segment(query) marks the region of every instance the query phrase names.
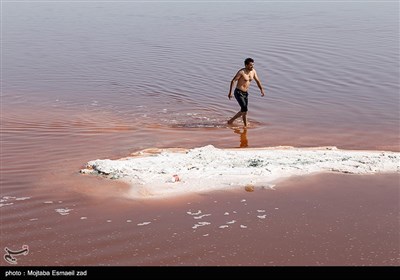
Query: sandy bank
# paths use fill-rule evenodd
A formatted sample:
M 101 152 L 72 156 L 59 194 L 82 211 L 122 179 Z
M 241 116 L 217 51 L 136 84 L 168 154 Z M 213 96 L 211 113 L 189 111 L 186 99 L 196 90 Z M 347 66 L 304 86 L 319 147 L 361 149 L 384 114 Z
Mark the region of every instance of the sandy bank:
M 383 151 L 360 151 L 340 150 L 334 147 L 302 148 L 285 147 L 240 149 L 219 149 L 210 145 L 189 150 L 177 149 L 156 149 L 146 150 L 136 153 L 130 157 L 114 160 L 107 159 L 90 161 L 86 164 L 86 168 L 81 170 L 81 173 L 102 175 L 110 179 L 116 179 L 129 183 L 132 187 L 131 196 L 135 198 L 156 198 L 186 194 L 193 192 L 201 192 L 231 188 L 242 188 L 247 185 L 263 188 L 273 188 L 275 181 L 295 175 L 306 175 L 324 172 L 332 172 L 358 174 L 393 173 L 400 172 L 400 153 Z

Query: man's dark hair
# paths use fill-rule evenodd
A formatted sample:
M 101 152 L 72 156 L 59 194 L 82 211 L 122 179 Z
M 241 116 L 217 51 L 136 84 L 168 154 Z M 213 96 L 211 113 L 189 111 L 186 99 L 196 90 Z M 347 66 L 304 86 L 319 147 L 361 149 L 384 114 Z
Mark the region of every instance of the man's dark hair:
M 254 60 L 251 58 L 246 58 L 244 62 L 246 66 L 247 65 L 250 63 L 254 63 Z

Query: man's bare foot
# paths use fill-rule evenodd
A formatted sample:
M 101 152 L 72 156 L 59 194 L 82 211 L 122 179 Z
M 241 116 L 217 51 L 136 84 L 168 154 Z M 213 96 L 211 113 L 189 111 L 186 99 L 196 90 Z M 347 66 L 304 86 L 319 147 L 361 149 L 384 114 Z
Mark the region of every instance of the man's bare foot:
M 227 122 L 228 125 L 232 125 L 233 123 L 234 122 L 230 120 L 228 121 Z

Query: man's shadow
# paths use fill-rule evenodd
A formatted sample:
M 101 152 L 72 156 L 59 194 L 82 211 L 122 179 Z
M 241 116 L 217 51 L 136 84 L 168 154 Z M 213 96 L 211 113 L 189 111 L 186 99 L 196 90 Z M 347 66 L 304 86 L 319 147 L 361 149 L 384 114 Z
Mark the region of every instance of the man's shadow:
M 247 129 L 247 128 L 235 128 L 233 132 L 240 135 L 240 148 L 243 148 L 248 147 Z

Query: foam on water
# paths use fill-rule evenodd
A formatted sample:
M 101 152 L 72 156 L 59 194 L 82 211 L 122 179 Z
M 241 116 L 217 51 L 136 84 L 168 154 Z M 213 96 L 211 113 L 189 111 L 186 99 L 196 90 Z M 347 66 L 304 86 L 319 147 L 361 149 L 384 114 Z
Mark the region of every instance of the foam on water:
M 130 198 L 156 198 L 225 189 L 241 188 L 249 184 L 264 189 L 272 182 L 295 175 L 307 175 L 322 172 L 332 172 L 356 174 L 371 174 L 387 172 L 400 172 L 400 153 L 383 151 L 360 151 L 340 150 L 334 147 L 303 148 L 283 147 L 243 149 L 218 149 L 211 145 L 188 150 L 178 149 L 153 149 L 149 152 L 140 152 L 131 157 L 114 160 L 107 159 L 90 161 L 80 173 L 101 175 L 107 178 L 124 181 L 131 185 Z M 175 182 L 170 179 L 177 174 L 181 180 Z

